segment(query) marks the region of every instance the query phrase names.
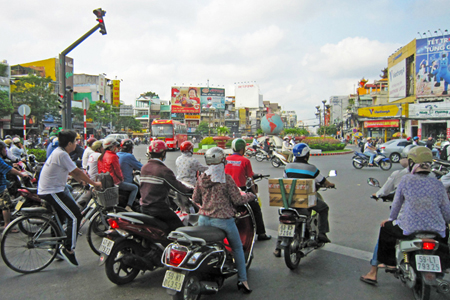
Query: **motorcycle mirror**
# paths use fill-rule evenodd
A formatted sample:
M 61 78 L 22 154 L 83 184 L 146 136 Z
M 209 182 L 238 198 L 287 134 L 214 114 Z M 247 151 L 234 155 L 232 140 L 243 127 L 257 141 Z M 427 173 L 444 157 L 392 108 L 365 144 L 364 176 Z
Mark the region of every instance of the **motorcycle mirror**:
M 337 176 L 337 171 L 335 170 L 330 170 L 329 173 L 328 177 L 329 175 L 329 177 L 333 177 Z
M 367 183 L 372 186 L 377 187 L 381 187 L 379 181 L 377 179 L 373 178 L 368 178 Z

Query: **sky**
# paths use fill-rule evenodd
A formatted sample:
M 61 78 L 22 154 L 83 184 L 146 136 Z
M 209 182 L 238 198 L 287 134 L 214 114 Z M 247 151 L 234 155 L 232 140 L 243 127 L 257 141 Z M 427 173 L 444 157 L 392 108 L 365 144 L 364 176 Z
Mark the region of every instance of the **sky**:
M 225 0 L 127 0 L 76 0 L 20 0 L 16 1 L 2 1 L 0 24 L 0 60 L 6 60 L 12 65 L 55 57 L 85 33 L 97 24 L 93 10 L 99 7 L 106 11 L 105 20 L 107 36 L 96 32 L 67 55 L 74 59 L 74 72 L 96 75 L 105 73 L 109 79 L 121 79 L 121 101 L 131 105 L 140 94 L 150 91 L 157 93 L 162 100 L 170 100 L 170 86 L 205 86 L 209 80 L 209 86 L 225 88 L 227 96 L 233 96 L 235 82 L 257 82 L 264 100 L 277 103 L 285 110 L 295 110 L 299 119 L 311 124 L 318 123 L 315 119 L 315 107 L 331 96 L 355 94 L 357 82 L 364 77 L 371 82 L 380 78 L 381 70 L 387 67 L 388 57 L 401 47 L 418 37 L 420 33 L 449 29 L 446 0 L 380 0 L 376 1 L 330 0 Z

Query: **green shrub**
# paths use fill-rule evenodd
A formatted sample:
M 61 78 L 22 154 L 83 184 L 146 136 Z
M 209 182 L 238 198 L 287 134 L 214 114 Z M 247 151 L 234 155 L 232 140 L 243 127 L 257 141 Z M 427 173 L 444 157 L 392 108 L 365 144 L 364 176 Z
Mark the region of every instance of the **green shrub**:
M 345 144 L 340 142 L 341 141 L 332 138 L 312 137 L 308 137 L 301 142 L 308 144 L 311 149 L 319 149 L 323 151 L 329 151 L 342 150 L 345 148 Z
M 212 137 L 208 137 L 204 138 L 201 142 L 203 145 L 207 145 L 214 144 L 215 142 Z
M 32 154 L 36 156 L 36 160 L 39 162 L 45 162 L 46 158 L 46 150 L 42 149 L 27 149 L 27 153 L 30 154 Z

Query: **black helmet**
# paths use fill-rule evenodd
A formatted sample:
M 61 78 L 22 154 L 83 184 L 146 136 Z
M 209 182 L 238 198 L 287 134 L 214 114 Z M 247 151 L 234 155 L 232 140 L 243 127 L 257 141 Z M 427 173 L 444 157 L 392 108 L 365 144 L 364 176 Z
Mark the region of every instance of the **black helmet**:
M 134 145 L 133 141 L 130 139 L 126 139 L 122 140 L 120 147 L 121 145 L 121 151 L 124 152 L 129 152 L 133 149 Z

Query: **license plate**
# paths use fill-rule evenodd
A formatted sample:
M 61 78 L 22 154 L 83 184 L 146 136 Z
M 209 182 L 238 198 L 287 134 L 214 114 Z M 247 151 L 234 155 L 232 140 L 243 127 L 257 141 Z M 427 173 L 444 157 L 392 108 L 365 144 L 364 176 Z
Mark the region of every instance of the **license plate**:
M 293 237 L 295 233 L 295 225 L 279 224 L 278 233 L 279 237 Z
M 167 270 L 165 274 L 165 275 L 162 286 L 169 289 L 175 290 L 179 292 L 181 291 L 185 276 L 184 274 L 176 272 L 169 270 Z
M 16 212 L 17 211 L 20 210 L 22 206 L 25 201 L 24 198 L 23 200 L 19 200 L 15 207 Z
M 436 255 L 415 255 L 417 271 L 434 272 L 442 272 L 441 269 L 440 257 Z
M 103 238 L 102 243 L 100 247 L 99 251 L 106 254 L 106 255 L 110 255 L 110 253 L 115 242 L 107 238 Z

